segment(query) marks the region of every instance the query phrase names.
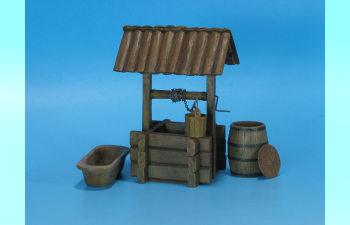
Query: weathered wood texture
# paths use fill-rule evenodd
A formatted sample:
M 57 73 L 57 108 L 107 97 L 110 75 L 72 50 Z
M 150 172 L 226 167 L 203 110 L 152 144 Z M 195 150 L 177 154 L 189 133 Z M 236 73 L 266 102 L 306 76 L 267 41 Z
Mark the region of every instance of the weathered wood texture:
M 165 125 L 165 129 L 167 133 L 184 134 L 185 132 L 185 123 L 183 122 L 173 122 L 171 123 L 166 123 Z
M 239 61 L 232 35 L 230 29 L 224 28 L 205 28 L 178 26 L 179 27 L 169 26 L 166 27 L 158 26 L 153 27 L 149 26 L 123 26 L 124 34 L 120 46 L 114 68 L 115 71 L 126 72 L 135 72 L 159 74 L 157 73 L 183 75 L 222 75 L 223 69 L 225 63 L 230 65 L 239 64 Z
M 216 143 L 216 148 L 217 154 L 216 153 L 217 160 L 216 158 L 217 165 L 216 167 L 218 171 L 219 170 L 223 171 L 226 170 L 226 161 L 227 163 L 226 154 L 226 143 L 225 126 L 221 126 L 217 125 L 216 128 L 216 136 L 217 134 Z
M 227 156 L 225 155 L 217 155 L 216 157 L 217 167 L 216 165 L 217 170 L 223 171 L 226 170 L 227 158 Z
M 118 55 L 115 63 L 114 70 L 117 71 L 123 71 L 124 66 L 127 61 L 127 56 L 133 34 L 133 32 L 131 31 L 125 31 L 123 35 L 119 49 Z
M 189 172 L 187 177 L 187 181 L 188 187 L 197 187 L 199 185 L 200 181 L 200 175 L 199 171 L 195 171 L 197 172 Z
M 216 135 L 217 161 L 217 167 L 216 165 L 217 170 L 225 170 L 226 168 L 227 163 L 226 148 L 227 143 L 226 141 L 226 137 L 225 126 L 223 125 L 217 125 L 216 128 Z M 184 134 L 185 127 L 185 123 L 181 122 L 165 122 L 165 131 L 163 131 L 167 133 L 180 134 Z M 153 121 L 155 125 L 156 124 L 157 124 L 164 121 Z M 131 157 L 132 155 L 132 149 L 131 151 Z
M 149 144 L 148 146 L 149 140 L 149 135 L 147 134 L 143 134 L 139 136 L 138 141 L 138 165 L 137 174 L 138 182 L 141 183 L 146 183 L 148 180 L 148 175 L 149 155 Z
M 166 119 L 162 121 L 155 121 L 157 122 L 153 121 L 151 122 L 152 126 L 151 129 L 147 130 L 147 132 L 165 132 L 165 123 L 170 122 L 172 122 L 168 119 Z
M 148 169 L 149 182 L 150 181 L 154 180 L 152 179 L 157 179 L 158 181 L 163 180 L 164 182 L 168 182 L 169 181 L 175 183 L 187 183 L 188 175 L 188 167 L 187 165 L 183 166 L 168 164 L 164 164 L 150 163 Z M 201 167 L 199 170 L 199 183 L 204 183 L 208 184 L 212 182 L 212 173 L 211 168 L 207 167 Z M 132 161 L 131 164 L 131 176 L 135 177 L 137 174 L 138 165 L 137 163 Z
M 135 72 L 143 72 L 145 69 L 146 62 L 148 53 L 149 53 L 150 44 L 152 36 L 152 32 L 150 31 L 144 31 L 143 34 L 141 41 L 141 43 L 136 65 Z M 118 55 L 119 57 L 119 52 Z M 134 59 L 136 58 L 131 58 Z M 118 60 L 118 57 L 117 58 Z M 117 66 L 117 63 L 116 64 Z
M 142 122 L 142 130 L 145 131 L 149 130 L 151 128 L 152 122 L 152 100 L 150 96 L 150 92 L 152 88 L 152 74 L 148 73 L 144 73 L 143 76 L 143 112 L 142 117 L 143 115 Z
M 140 31 L 136 31 L 133 33 L 133 37 L 131 41 L 132 45 L 129 50 L 128 56 L 128 60 L 124 69 L 127 72 L 134 72 L 134 69 L 136 65 L 136 59 L 139 53 L 141 42 L 142 32 Z
M 178 134 L 159 133 L 153 132 L 154 133 L 149 133 L 149 147 L 152 148 L 165 148 L 172 149 L 187 150 L 187 140 L 191 138 Z M 206 137 L 198 138 L 199 146 L 199 151 L 204 152 L 211 152 L 212 150 L 212 137 L 204 136 Z M 131 131 L 130 134 L 130 145 L 133 146 L 137 146 L 138 144 L 138 137 L 144 132 L 136 131 Z
M 200 161 L 200 156 L 198 153 L 198 141 L 195 139 L 189 139 L 187 142 L 188 165 L 188 177 L 187 175 L 188 182 L 188 186 L 191 187 L 197 187 L 199 184 L 199 176 L 198 170 L 199 170 L 201 166 Z
M 186 150 L 170 149 L 153 148 L 149 148 L 149 161 L 152 163 L 176 164 L 181 165 L 187 165 L 188 163 L 187 158 L 188 156 Z M 199 152 L 200 160 L 200 164 L 203 166 L 207 167 L 211 167 L 212 165 L 212 157 L 210 152 Z M 133 161 L 137 161 L 138 159 L 138 151 L 137 147 L 133 146 L 130 149 L 130 160 Z
M 204 60 L 204 65 L 202 69 L 202 73 L 207 74 L 215 74 L 215 72 L 212 68 L 216 67 L 214 63 L 216 59 L 216 55 L 218 48 L 219 44 L 220 34 L 214 32 L 209 35 L 207 50 Z
M 259 168 L 258 159 L 258 153 L 261 146 L 268 143 L 265 125 L 263 123 L 251 121 L 239 121 L 231 124 L 228 142 L 228 156 L 230 165 L 231 173 L 236 176 L 247 177 L 253 177 L 262 176 L 261 172 Z
M 218 46 L 222 46 L 219 48 L 218 47 L 216 54 L 217 58 L 215 59 L 215 63 L 213 67 L 212 72 L 214 74 L 221 74 L 223 73 L 224 65 L 226 61 L 226 57 L 229 45 L 230 35 L 231 34 L 226 33 L 221 35 L 219 41 Z
M 263 175 L 269 178 L 273 178 L 277 176 L 279 172 L 281 164 L 280 158 L 278 153 L 275 147 L 271 145 L 265 144 L 260 149 L 258 155 L 258 159 L 259 167 Z
M 151 90 L 151 98 L 154 99 L 171 99 L 170 91 L 162 90 Z M 186 99 L 190 100 L 194 100 L 198 99 L 199 100 L 203 100 L 205 101 L 207 97 L 206 92 L 192 92 L 186 91 Z
M 197 108 L 195 108 L 195 110 L 185 115 L 185 136 L 193 138 L 198 138 L 206 136 L 206 126 L 207 118 L 205 114 L 201 114 L 201 111 Z
M 157 67 L 157 71 L 166 71 L 171 49 L 175 34 L 173 33 L 175 32 L 167 31 L 165 32 L 164 33 L 161 48 L 158 61 Z
M 175 72 L 177 68 L 176 67 L 178 60 L 179 62 L 179 58 L 181 51 L 181 46 L 183 45 L 183 41 L 185 36 L 185 32 L 181 30 L 177 30 L 179 31 L 174 35 L 174 41 L 172 45 L 168 62 L 168 64 L 167 68 L 164 72 L 164 74 L 170 74 Z M 160 70 L 159 71 L 160 73 Z
M 142 178 L 147 175 L 146 181 L 155 179 L 158 181 L 169 181 L 173 182 L 177 181 L 181 183 L 185 181 L 191 187 L 196 187 L 200 183 L 210 183 L 212 179 L 212 137 L 204 137 L 196 139 L 192 139 L 180 134 L 172 134 L 152 132 L 148 131 L 144 132 L 132 131 L 130 135 L 131 152 L 130 157 L 132 162 L 131 165 L 131 176 L 138 176 L 138 181 L 145 182 Z M 148 154 L 148 161 L 144 159 L 143 149 L 146 149 Z M 167 122 L 163 121 L 158 123 L 153 123 L 155 127 Z M 148 146 L 144 144 L 145 137 L 148 137 Z M 144 170 L 143 165 L 147 165 L 148 162 L 148 166 L 146 167 L 147 173 Z
M 199 34 L 195 31 L 190 31 L 185 35 L 184 40 L 182 47 L 182 51 L 180 52 L 180 56 L 176 66 L 176 70 L 175 74 L 190 74 L 192 65 L 195 47 L 195 46 L 197 39 L 197 34 Z
M 215 106 L 216 84 L 216 77 L 214 76 L 209 76 L 208 74 L 207 79 L 207 136 L 211 136 L 213 139 L 212 147 L 213 149 L 213 171 L 212 169 L 213 175 L 213 180 L 216 176 L 216 153 L 217 155 L 216 148 L 216 125 L 215 110 Z M 218 37 L 213 34 L 210 35 L 213 36 L 213 40 L 209 40 L 209 47 L 213 48 L 215 47 L 211 45 L 216 45 L 215 42 Z M 206 60 L 213 60 L 208 56 L 207 55 Z M 205 67 L 208 71 L 209 71 L 209 67 Z M 211 36 L 210 39 L 212 38 Z
M 196 74 L 200 74 L 202 71 L 203 66 L 204 64 L 205 52 L 207 45 L 208 41 L 209 33 L 205 32 L 201 31 L 203 32 L 199 32 L 197 41 L 196 46 L 196 50 L 193 61 L 192 72 Z
M 163 37 L 163 33 L 159 30 L 157 30 L 153 32 L 151 42 L 149 51 L 148 56 L 146 62 L 145 69 L 144 73 L 145 72 L 155 73 L 158 60 L 158 58 L 160 50 Z
M 201 165 L 200 164 L 200 157 L 198 153 L 197 155 L 193 156 L 189 156 L 188 158 L 188 162 L 189 172 L 195 172 L 200 169 Z
M 199 151 L 198 140 L 196 139 L 188 139 L 187 142 L 187 152 L 188 156 L 193 156 L 197 155 L 197 154 Z
M 217 141 L 220 140 L 225 140 L 226 138 L 226 127 L 223 125 L 216 125 L 216 137 Z M 217 152 L 224 155 L 225 153 L 226 155 L 226 144 L 225 142 L 225 147 L 221 147 L 223 146 L 217 144 Z

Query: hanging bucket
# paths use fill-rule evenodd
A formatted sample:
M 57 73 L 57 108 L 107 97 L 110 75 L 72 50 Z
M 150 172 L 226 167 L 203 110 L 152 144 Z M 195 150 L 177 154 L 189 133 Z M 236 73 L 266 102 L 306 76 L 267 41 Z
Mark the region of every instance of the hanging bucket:
M 195 106 L 193 106 L 191 110 L 192 112 L 185 115 L 185 135 L 188 137 L 194 138 L 198 138 L 206 136 L 206 131 L 207 117 L 205 114 L 201 114 L 201 111 Z

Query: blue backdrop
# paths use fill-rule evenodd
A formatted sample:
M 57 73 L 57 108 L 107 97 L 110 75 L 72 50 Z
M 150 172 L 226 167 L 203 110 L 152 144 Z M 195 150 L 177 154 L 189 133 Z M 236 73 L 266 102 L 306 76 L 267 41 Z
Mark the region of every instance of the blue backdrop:
M 323 224 L 325 202 L 324 105 L 324 1 L 317 0 L 223 1 L 89 1 L 85 0 L 67 1 L 27 0 L 26 5 L 26 224 L 195 224 Z M 123 32 L 122 25 L 180 25 L 202 27 L 226 27 L 232 30 L 241 64 L 233 66 L 226 65 L 222 76 L 217 77 L 217 93 L 220 97 L 219 108 L 231 110 L 231 113 L 217 113 L 217 123 L 228 127 L 232 122 L 242 120 L 254 120 L 266 123 L 269 141 L 279 152 L 282 164 L 279 176 L 274 179 L 232 177 L 229 170 L 219 172 L 212 184 L 190 188 L 181 184 L 152 183 L 138 184 L 136 178 L 130 176 L 130 161 L 128 157 L 120 179 L 106 188 L 94 188 L 85 185 L 81 171 L 76 168 L 76 163 L 94 147 L 103 144 L 113 144 L 129 146 L 129 131 L 141 129 L 142 103 L 142 76 L 138 74 L 112 72 Z M 154 89 L 184 88 L 193 91 L 205 91 L 205 77 L 168 76 L 154 75 Z M 183 103 L 173 103 L 169 100 L 153 101 L 153 119 L 184 121 L 185 108 Z M 200 102 L 199 107 L 205 111 L 205 102 Z

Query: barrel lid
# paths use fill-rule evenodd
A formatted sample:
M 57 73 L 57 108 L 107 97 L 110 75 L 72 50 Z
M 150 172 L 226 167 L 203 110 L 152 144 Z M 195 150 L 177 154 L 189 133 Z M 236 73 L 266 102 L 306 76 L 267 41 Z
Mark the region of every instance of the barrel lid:
M 258 161 L 259 167 L 263 175 L 269 178 L 273 178 L 277 176 L 279 172 L 281 164 L 280 158 L 278 153 L 275 147 L 271 145 L 267 144 L 264 144 L 259 150 L 258 157 Z

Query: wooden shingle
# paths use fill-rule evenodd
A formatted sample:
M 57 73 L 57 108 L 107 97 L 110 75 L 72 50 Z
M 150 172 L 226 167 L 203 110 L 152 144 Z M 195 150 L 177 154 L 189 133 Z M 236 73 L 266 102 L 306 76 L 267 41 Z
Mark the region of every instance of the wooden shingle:
M 153 27 L 149 26 L 123 26 L 124 32 L 115 64 L 114 71 L 123 72 L 132 72 L 157 74 L 161 73 L 165 74 L 188 75 L 221 75 L 223 72 L 224 64 L 232 65 L 239 64 L 239 60 L 233 38 L 230 29 L 224 28 L 200 28 L 194 27 L 190 28 L 183 26 L 173 27 L 175 26 L 157 26 Z

